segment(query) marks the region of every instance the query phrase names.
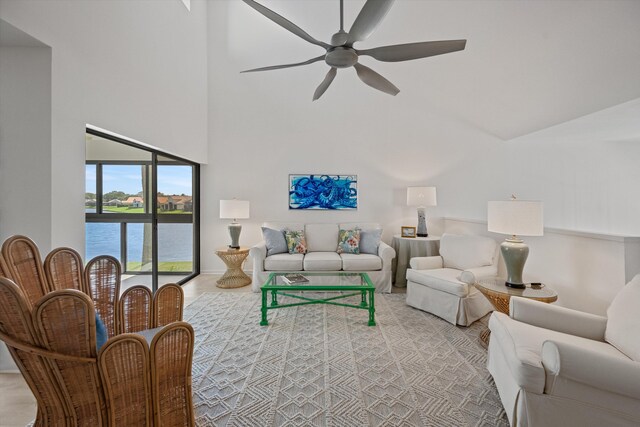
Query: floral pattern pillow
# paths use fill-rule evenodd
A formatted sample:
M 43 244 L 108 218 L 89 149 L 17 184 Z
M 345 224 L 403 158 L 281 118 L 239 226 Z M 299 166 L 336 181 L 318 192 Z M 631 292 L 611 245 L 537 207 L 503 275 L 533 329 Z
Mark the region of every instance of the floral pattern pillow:
M 299 253 L 304 254 L 307 252 L 307 246 L 304 231 L 302 230 L 297 231 L 291 230 L 286 230 L 285 235 L 288 251 L 291 254 Z
M 360 252 L 359 246 L 360 240 L 360 229 L 348 230 L 342 230 L 342 228 L 339 232 L 339 238 L 337 250 L 337 253 L 342 253 L 359 254 Z

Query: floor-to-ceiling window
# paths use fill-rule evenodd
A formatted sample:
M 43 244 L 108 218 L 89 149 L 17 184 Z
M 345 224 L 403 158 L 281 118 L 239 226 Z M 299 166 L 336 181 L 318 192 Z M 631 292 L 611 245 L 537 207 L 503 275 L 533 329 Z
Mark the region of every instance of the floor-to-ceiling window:
M 199 273 L 199 217 L 198 212 L 199 168 L 197 164 L 91 129 L 87 129 L 86 142 L 86 259 L 105 254 L 115 256 L 123 266 L 123 285 L 143 284 L 155 289 L 163 284 L 171 282 L 183 283 Z

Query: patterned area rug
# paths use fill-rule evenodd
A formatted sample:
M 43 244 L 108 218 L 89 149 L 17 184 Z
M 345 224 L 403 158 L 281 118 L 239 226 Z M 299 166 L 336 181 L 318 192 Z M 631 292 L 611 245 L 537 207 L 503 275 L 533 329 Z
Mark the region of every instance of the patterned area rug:
M 185 319 L 193 325 L 196 332 L 193 372 L 194 401 L 197 426 L 507 426 L 507 420 L 492 380 L 485 367 L 486 351 L 479 345 L 478 334 L 484 325 L 481 320 L 468 328 L 455 327 L 436 317 L 406 306 L 404 294 L 376 295 L 376 327 L 367 326 L 367 311 L 328 305 L 310 305 L 269 311 L 269 326 L 260 327 L 260 295 L 251 293 L 205 293 L 185 309 Z

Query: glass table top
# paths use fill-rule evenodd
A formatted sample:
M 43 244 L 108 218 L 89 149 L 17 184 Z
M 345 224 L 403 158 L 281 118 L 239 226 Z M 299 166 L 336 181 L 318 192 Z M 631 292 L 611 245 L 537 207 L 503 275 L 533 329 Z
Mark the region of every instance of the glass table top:
M 519 296 L 527 298 L 552 298 L 557 297 L 557 293 L 552 289 L 542 284 L 539 286 L 533 286 L 529 283 L 525 284 L 526 288 L 522 289 L 514 288 L 506 286 L 505 283 L 506 279 L 502 278 L 484 278 L 477 281 L 475 285 L 477 287 L 481 287 L 489 291 L 496 293 L 501 293 L 512 296 Z

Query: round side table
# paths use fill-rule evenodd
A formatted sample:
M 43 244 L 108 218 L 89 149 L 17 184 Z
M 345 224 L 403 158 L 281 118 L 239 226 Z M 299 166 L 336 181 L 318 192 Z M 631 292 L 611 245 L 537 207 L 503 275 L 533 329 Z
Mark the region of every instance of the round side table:
M 477 281 L 474 285 L 491 303 L 497 311 L 509 315 L 509 304 L 512 296 L 517 296 L 548 303 L 554 302 L 559 298 L 556 292 L 543 284 L 539 286 L 534 286 L 530 283 L 526 283 L 526 288 L 522 289 L 507 287 L 504 278 L 485 278 Z M 480 339 L 485 346 L 489 343 L 490 331 L 488 328 L 480 333 Z
M 400 235 L 394 235 L 392 240 L 391 247 L 396 251 L 396 256 L 392 261 L 392 279 L 395 287 L 407 287 L 406 272 L 409 267 L 410 259 L 414 257 L 434 256 L 439 254 L 439 250 L 440 236 L 436 236 L 407 238 Z
M 251 283 L 252 279 L 243 272 L 242 266 L 249 253 L 249 248 L 241 248 L 237 249 L 227 248 L 223 248 L 216 251 L 216 255 L 220 257 L 226 265 L 227 269 L 222 277 L 217 282 L 217 286 L 221 288 L 237 288 L 245 286 Z

